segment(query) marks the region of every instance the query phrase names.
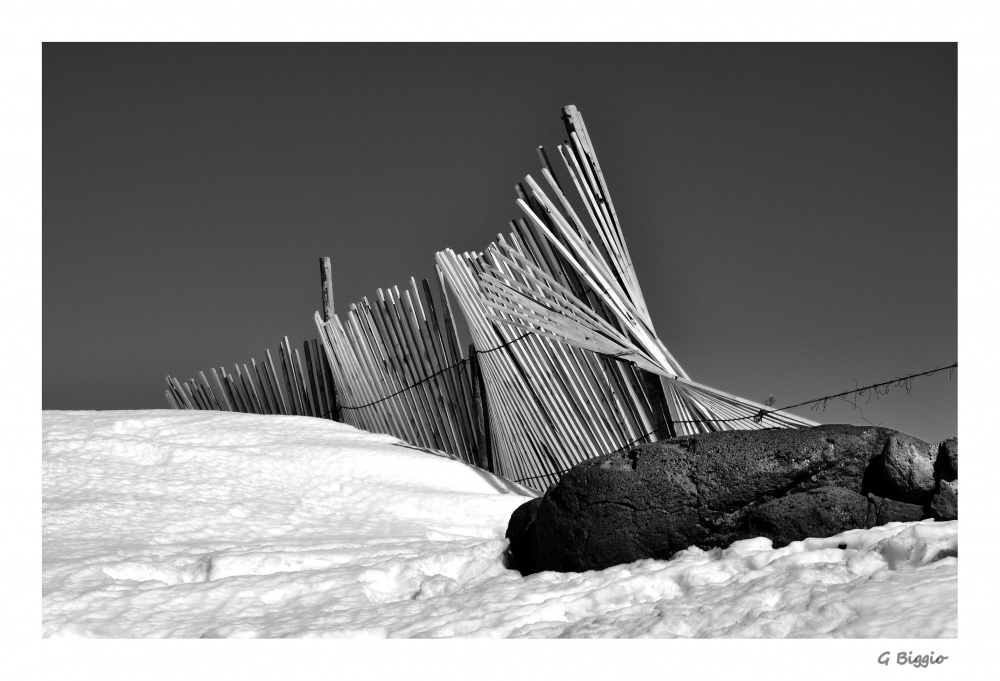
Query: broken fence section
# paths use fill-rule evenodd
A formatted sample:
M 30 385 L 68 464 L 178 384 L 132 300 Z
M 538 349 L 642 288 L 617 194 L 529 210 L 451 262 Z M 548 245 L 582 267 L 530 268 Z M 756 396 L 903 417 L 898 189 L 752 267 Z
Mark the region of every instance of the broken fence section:
M 566 171 L 561 185 L 544 149 L 537 149 L 547 190 L 529 176 L 516 187 L 516 201 L 526 217 L 509 223 L 513 231 L 479 253 L 438 252 L 436 260 L 440 289 L 437 305 L 425 279 L 422 294 L 412 278 L 408 290 L 378 290 L 378 300 L 353 304 L 344 320 L 315 318 L 340 391 L 343 420 L 366 429 L 393 434 L 411 443 L 447 451 L 507 477 L 543 489 L 573 464 L 645 440 L 724 429 L 803 426 L 814 422 L 781 412 L 768 412 L 766 424 L 759 418 L 765 406 L 693 382 L 660 340 L 653 327 L 600 165 L 580 112 L 570 105 L 562 113 L 569 139 L 557 149 Z M 468 325 L 475 353 L 462 357 L 449 290 Z M 562 188 L 575 188 L 576 208 Z
M 279 381 L 269 352 L 268 362 L 215 377 L 217 395 L 203 374 L 182 384 L 168 376 L 167 401 L 179 408 L 221 409 L 334 417 L 363 429 L 394 435 L 412 444 L 445 451 L 468 462 L 543 490 L 575 463 L 643 441 L 716 430 L 811 426 L 815 422 L 694 382 L 667 349 L 654 329 L 597 155 L 580 111 L 568 105 L 562 115 L 568 139 L 556 149 L 564 167 L 562 183 L 544 150 L 537 148 L 544 185 L 528 175 L 516 187 L 516 203 L 525 215 L 509 223 L 513 231 L 478 253 L 437 252 L 439 294 L 435 298 L 426 279 L 419 288 L 412 277 L 408 288 L 379 289 L 377 300 L 352 304 L 343 319 L 333 313 L 329 259 L 321 260 L 325 314 L 314 316 L 325 351 L 305 343 L 305 368 L 297 351 L 290 353 L 286 339 L 280 350 L 283 381 Z M 467 322 L 473 342 L 468 355 L 463 354 L 449 290 Z
M 671 434 L 671 423 L 655 378 L 635 367 L 552 339 L 492 318 L 476 276 L 497 262 L 495 250 L 487 249 L 487 253 L 458 255 L 448 250 L 438 254 L 438 264 L 467 320 L 477 350 L 481 348 L 503 348 L 492 353 L 479 352 L 479 362 L 486 390 L 493 455 L 497 472 L 513 480 L 528 480 L 542 489 L 556 479 L 556 473 L 582 460 L 612 451 L 653 431 L 663 437 Z
M 509 344 L 504 352 L 481 358 L 491 415 L 490 422 L 498 471 L 509 478 L 544 488 L 575 463 L 639 442 L 714 430 L 812 426 L 814 422 L 781 411 L 762 412 L 768 407 L 694 382 L 656 336 L 597 156 L 579 110 L 569 105 L 562 112 L 569 139 L 557 148 L 568 181 L 560 183 L 544 149 L 538 149 L 545 189 L 529 175 L 516 188 L 516 202 L 526 217 L 511 222 L 512 233 L 500 236 L 481 253 L 457 254 L 448 249 L 437 254 L 437 262 L 464 313 L 477 348 L 509 343 L 517 334 L 529 334 L 525 343 Z M 576 189 L 576 208 L 562 187 Z

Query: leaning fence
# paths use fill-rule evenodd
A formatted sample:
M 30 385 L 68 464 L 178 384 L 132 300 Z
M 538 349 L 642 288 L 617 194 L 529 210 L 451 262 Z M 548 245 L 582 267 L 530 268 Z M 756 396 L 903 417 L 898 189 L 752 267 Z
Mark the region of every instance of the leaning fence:
M 436 300 L 426 279 L 420 290 L 412 278 L 408 289 L 379 289 L 377 299 L 351 305 L 345 317 L 315 318 L 338 387 L 343 420 L 367 429 L 393 434 L 412 443 L 447 451 L 512 479 L 525 479 L 543 487 L 570 465 L 636 441 L 729 428 L 796 427 L 814 423 L 791 414 L 775 412 L 766 426 L 753 419 L 764 406 L 693 382 L 656 336 L 593 144 L 579 111 L 571 105 L 562 111 L 568 139 L 556 149 L 564 167 L 564 184 L 560 183 L 544 149 L 537 149 L 547 192 L 530 175 L 516 186 L 516 202 L 526 216 L 510 222 L 511 232 L 476 253 L 439 252 L 436 257 L 439 291 Z M 465 358 L 458 340 L 452 297 L 461 311 L 474 344 Z M 572 201 L 563 190 L 564 185 L 576 190 Z
M 462 351 L 447 293 L 443 287 L 437 305 L 428 282 L 423 280 L 423 296 L 411 277 L 410 288 L 401 292 L 397 286 L 388 290 L 379 289 L 377 300 L 351 304 L 343 322 L 336 313 L 326 323 L 316 313 L 316 321 L 339 393 L 341 420 L 363 429 L 395 435 L 413 444 L 446 451 L 485 468 L 489 468 L 480 416 L 476 407 L 473 370 Z
M 334 418 L 366 430 L 390 434 L 415 445 L 444 451 L 472 464 L 542 490 L 578 462 L 642 442 L 718 430 L 809 427 L 816 422 L 695 382 L 661 341 L 651 319 L 594 146 L 579 110 L 569 105 L 562 110 L 567 140 L 556 148 L 562 182 L 543 147 L 537 148 L 542 184 L 529 175 L 515 186 L 516 204 L 524 214 L 482 251 L 458 254 L 448 248 L 436 254 L 437 292 L 427 280 L 377 290 L 377 297 L 349 305 L 343 316 L 333 313 L 329 258 L 322 259 L 323 313 L 314 315 L 323 351 L 315 340 L 304 343 L 302 356 L 285 341 L 279 347 L 281 382 L 269 350 L 266 363 L 236 366 L 233 374 L 211 370 L 218 391 L 213 391 L 204 373 L 184 383 L 168 376 L 167 400 L 176 408 L 212 409 Z M 464 353 L 459 331 L 459 310 L 473 342 Z

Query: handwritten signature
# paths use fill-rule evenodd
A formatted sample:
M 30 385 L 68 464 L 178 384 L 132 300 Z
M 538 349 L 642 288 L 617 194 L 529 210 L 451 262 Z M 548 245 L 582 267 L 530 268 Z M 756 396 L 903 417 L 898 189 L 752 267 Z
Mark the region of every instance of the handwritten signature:
M 919 668 L 924 668 L 930 665 L 941 664 L 949 657 L 941 654 L 936 656 L 932 650 L 930 654 L 914 655 L 911 650 L 906 652 L 900 652 L 895 656 L 896 664 L 901 666 L 910 665 Z M 885 651 L 878 656 L 878 663 L 885 666 L 889 666 L 893 654 L 889 651 Z

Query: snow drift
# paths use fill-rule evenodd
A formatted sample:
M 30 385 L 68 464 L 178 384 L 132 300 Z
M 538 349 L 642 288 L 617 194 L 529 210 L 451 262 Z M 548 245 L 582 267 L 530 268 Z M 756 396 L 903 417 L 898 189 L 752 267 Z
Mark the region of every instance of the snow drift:
M 112 412 L 43 412 L 43 635 L 88 637 L 868 637 L 953 637 L 957 635 L 957 522 L 896 523 L 772 549 L 767 539 L 752 539 L 710 551 L 688 548 L 667 561 L 645 560 L 600 571 L 564 574 L 545 572 L 525 578 L 504 566 L 505 530 L 511 511 L 536 493 L 441 454 L 335 422 L 303 417 L 149 410 Z

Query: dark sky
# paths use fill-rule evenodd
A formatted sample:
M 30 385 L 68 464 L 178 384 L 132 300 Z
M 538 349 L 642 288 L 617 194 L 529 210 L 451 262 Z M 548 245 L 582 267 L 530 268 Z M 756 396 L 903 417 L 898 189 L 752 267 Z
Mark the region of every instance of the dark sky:
M 564 138 L 559 109 L 570 102 L 581 108 L 596 146 L 658 335 L 694 380 L 758 401 L 774 394 L 777 407 L 950 363 L 957 359 L 957 57 L 955 44 L 906 45 L 484 44 L 141 44 L 46 44 L 43 49 L 43 409 L 165 409 L 164 379 L 258 358 L 287 334 L 295 344 L 317 336 L 311 314 L 320 307 L 318 257 L 332 256 L 337 310 L 383 287 L 433 275 L 433 253 L 443 248 L 480 251 L 518 212 L 512 187 L 528 173 L 538 176 L 537 144 L 552 151 Z M 957 434 L 957 376 L 942 372 L 858 406 L 833 401 L 825 411 L 795 410 L 817 421 L 883 424 L 934 441 Z

